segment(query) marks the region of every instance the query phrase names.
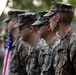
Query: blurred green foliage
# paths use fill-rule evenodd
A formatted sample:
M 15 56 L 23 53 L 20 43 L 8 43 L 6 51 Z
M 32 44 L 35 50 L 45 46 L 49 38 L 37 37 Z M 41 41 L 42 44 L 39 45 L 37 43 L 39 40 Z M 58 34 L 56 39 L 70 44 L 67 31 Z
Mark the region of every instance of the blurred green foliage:
M 68 3 L 73 4 L 75 7 L 76 5 L 76 0 L 68 0 Z
M 64 1 L 62 0 L 36 0 L 38 1 L 42 1 L 42 5 L 41 5 L 38 7 L 37 7 L 33 4 L 33 0 L 13 0 L 13 8 L 17 9 L 21 9 L 26 10 L 37 12 L 40 11 L 49 10 L 50 9 L 51 1 L 60 2 Z M 67 2 L 74 5 L 75 7 L 76 5 L 76 0 L 67 0 Z M 74 16 L 73 21 L 76 21 L 76 16 Z
M 41 5 L 38 7 L 37 7 L 33 4 L 33 0 L 13 0 L 13 8 L 17 9 L 21 9 L 25 10 L 28 9 L 28 10 L 36 12 L 45 10 L 49 10 L 50 9 L 51 1 L 57 1 L 55 2 L 59 1 L 63 1 L 61 0 L 41 0 L 42 1 L 42 5 Z M 40 1 L 40 0 L 36 0 L 39 1 Z
M 64 0 L 36 0 L 34 1 L 39 1 L 37 2 L 41 1 L 43 3 L 41 5 L 37 7 L 37 6 L 33 4 L 33 2 L 34 0 L 16 0 L 12 0 L 13 4 L 14 5 L 10 8 L 15 9 L 19 9 L 29 11 L 35 12 L 49 10 L 50 9 L 51 1 L 62 2 Z M 0 25 L 2 21 L 2 20 L 6 18 L 8 16 L 4 14 L 3 13 L 0 17 Z M 76 0 L 67 0 L 67 2 L 71 4 L 76 5 Z M 74 17 L 73 21 L 76 21 L 76 17 Z M 7 5 L 8 5 L 8 4 L 7 3 Z

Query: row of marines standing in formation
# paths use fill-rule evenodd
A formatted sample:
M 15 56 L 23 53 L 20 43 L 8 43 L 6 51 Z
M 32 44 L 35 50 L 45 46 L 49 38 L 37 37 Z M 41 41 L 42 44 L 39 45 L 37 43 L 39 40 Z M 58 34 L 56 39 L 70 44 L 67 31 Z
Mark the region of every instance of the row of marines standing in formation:
M 71 24 L 72 19 L 74 14 L 74 9 L 75 7 L 69 4 L 65 4 L 61 2 L 52 2 L 51 5 L 51 7 L 49 11 L 44 11 L 36 13 L 32 12 L 18 11 L 12 11 L 12 10 L 8 12 L 8 17 L 4 21 L 7 25 L 6 24 L 8 32 L 12 33 L 11 34 L 12 40 L 12 45 L 10 61 L 9 71 L 9 75 L 76 75 L 76 40 L 76 34 L 74 33 L 73 32 L 70 26 Z

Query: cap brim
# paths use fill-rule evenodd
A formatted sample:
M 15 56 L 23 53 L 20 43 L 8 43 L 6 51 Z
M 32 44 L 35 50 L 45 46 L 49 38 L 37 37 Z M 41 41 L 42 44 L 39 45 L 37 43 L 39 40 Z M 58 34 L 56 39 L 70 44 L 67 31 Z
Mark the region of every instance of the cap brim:
M 9 18 L 5 18 L 7 19 L 3 20 L 3 22 L 8 22 L 12 19 Z
M 21 26 L 25 23 L 18 23 L 14 25 L 13 28 L 16 28 Z
M 50 11 L 44 15 L 44 17 L 48 17 L 53 15 L 54 14 L 56 13 L 54 12 Z
M 41 25 L 43 23 L 39 20 L 35 21 L 32 25 L 33 26 Z

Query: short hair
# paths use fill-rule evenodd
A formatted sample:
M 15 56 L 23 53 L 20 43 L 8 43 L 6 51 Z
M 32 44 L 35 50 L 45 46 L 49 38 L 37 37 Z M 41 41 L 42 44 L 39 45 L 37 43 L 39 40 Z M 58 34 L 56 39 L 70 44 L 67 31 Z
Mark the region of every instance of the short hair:
M 61 22 L 67 24 L 69 24 L 69 26 L 73 18 L 74 13 L 60 13 L 61 17 Z

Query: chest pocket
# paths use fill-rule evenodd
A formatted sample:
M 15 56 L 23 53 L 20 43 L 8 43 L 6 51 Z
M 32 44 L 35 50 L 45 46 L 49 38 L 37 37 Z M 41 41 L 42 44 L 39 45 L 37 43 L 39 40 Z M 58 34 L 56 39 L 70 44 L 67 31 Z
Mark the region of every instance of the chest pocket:
M 28 63 L 28 70 L 37 69 L 39 65 L 38 64 L 38 56 L 39 52 L 36 48 L 36 50 L 32 50 L 29 54 Z
M 54 58 L 57 60 L 57 65 L 58 69 L 61 69 L 64 65 L 67 60 L 67 52 L 65 50 L 61 49 L 60 49 L 56 57 L 58 58 Z
M 33 52 L 32 52 L 29 59 L 29 66 L 30 70 L 34 68 L 35 67 L 36 57 L 35 53 Z
M 19 66 L 19 62 L 17 53 L 16 53 L 11 57 L 10 66 L 11 71 L 14 71 L 12 72 L 16 71 Z
M 67 75 L 74 75 L 75 73 L 75 71 L 74 66 L 70 59 L 70 50 L 69 49 L 65 50 L 64 49 L 60 49 L 58 55 L 58 59 L 57 63 L 58 61 L 56 71 L 58 74 L 59 75 L 60 72 L 62 75 L 64 74 Z

